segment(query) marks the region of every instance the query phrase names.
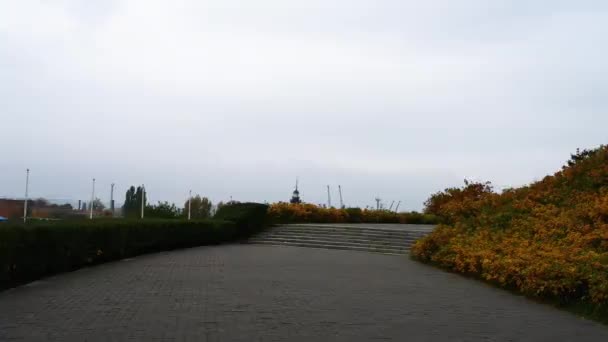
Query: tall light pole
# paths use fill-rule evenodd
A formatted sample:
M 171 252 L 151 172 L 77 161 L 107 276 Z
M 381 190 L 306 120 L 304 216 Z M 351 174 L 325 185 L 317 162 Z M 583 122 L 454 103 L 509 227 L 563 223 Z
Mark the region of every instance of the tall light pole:
M 92 221 L 93 217 L 93 210 L 95 198 L 95 178 L 93 178 L 92 181 L 92 192 L 90 206 L 90 218 Z
M 24 213 L 23 217 L 24 223 L 26 223 L 27 217 L 28 198 L 29 192 L 29 174 L 30 172 L 29 167 L 26 171 L 26 181 L 25 194 L 24 209 Z
M 144 218 L 144 214 L 145 198 L 145 188 L 143 184 L 142 183 L 141 192 L 141 212 L 140 216 L 142 220 Z
M 188 208 L 188 220 L 191 220 L 191 206 L 192 194 L 192 190 L 189 191 Z
M 330 187 L 331 186 L 327 185 L 327 189 L 328 201 L 328 208 L 331 208 L 331 202 Z
M 338 185 L 340 201 L 340 208 L 343 209 L 344 209 L 344 206 L 342 194 L 341 185 Z
M 115 206 L 113 197 L 114 189 L 115 184 L 113 182 L 111 185 L 111 198 L 110 205 L 111 209 L 112 217 L 114 217 L 115 211 Z

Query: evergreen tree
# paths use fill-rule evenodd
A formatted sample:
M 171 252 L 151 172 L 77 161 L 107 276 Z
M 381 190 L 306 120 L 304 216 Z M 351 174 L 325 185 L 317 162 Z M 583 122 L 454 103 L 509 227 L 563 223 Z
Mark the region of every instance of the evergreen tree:
M 147 196 L 144 194 L 144 189 L 140 186 L 136 187 L 132 186 L 127 191 L 125 195 L 125 201 L 123 205 L 123 212 L 125 217 L 139 217 L 141 213 L 142 201 L 143 196 L 144 206 L 145 206 Z
M 137 203 L 135 193 L 136 191 L 134 186 L 131 186 L 127 191 L 125 195 L 125 201 L 123 205 L 123 213 L 125 217 L 131 217 L 136 216 L 137 212 Z
M 136 194 L 135 193 L 136 205 L 136 215 L 140 215 L 141 214 L 142 202 L 143 200 L 143 204 L 144 208 L 145 208 L 147 200 L 147 196 L 144 188 L 142 187 L 137 187 Z

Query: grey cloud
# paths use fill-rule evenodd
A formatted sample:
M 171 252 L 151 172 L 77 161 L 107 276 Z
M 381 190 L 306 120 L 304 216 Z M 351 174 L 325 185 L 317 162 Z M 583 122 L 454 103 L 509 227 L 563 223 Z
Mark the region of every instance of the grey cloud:
M 81 0 L 53 2 L 30 1 L 0 2 L 0 115 L 2 119 L 0 196 L 21 196 L 24 168 L 33 168 L 33 195 L 67 198 L 87 198 L 90 178 L 95 176 L 104 190 L 114 181 L 122 192 L 130 184 L 147 183 L 153 200 L 182 201 L 189 188 L 218 200 L 233 198 L 262 201 L 287 200 L 296 175 L 301 177 L 305 200 L 324 202 L 326 184 L 343 184 L 350 205 L 369 205 L 375 196 L 405 201 L 404 209 L 419 209 L 427 195 L 444 187 L 459 184 L 464 177 L 494 181 L 500 187 L 522 185 L 558 169 L 572 150 L 605 144 L 607 74 L 606 51 L 602 43 L 608 32 L 608 5 L 603 1 L 373 1 L 369 0 L 288 2 L 280 1 L 116 1 L 92 3 Z

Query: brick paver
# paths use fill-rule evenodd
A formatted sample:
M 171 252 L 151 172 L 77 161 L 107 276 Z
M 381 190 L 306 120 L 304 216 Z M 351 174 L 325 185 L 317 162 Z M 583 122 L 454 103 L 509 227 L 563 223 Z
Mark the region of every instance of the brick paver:
M 407 257 L 372 254 L 361 252 L 252 245 L 227 245 L 196 248 L 144 256 L 59 275 L 0 293 L 0 341 L 307 341 L 608 341 L 608 328 L 457 275 L 451 274 L 411 261 Z

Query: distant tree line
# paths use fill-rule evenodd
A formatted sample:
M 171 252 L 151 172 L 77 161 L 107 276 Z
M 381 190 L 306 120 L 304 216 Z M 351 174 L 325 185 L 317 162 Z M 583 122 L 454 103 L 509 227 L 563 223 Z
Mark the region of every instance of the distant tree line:
M 160 201 L 155 204 L 147 204 L 147 192 L 141 186 L 136 187 L 132 186 L 127 190 L 123 207 L 123 215 L 128 218 L 136 218 L 141 216 L 142 200 L 144 208 L 144 217 L 169 219 L 176 218 L 186 218 L 188 215 L 188 209 L 190 206 L 191 219 L 200 219 L 211 218 L 213 205 L 208 198 L 197 195 L 192 197 L 190 205 L 186 200 L 182 208 L 177 207 L 175 204 L 165 201 Z

